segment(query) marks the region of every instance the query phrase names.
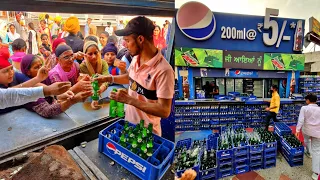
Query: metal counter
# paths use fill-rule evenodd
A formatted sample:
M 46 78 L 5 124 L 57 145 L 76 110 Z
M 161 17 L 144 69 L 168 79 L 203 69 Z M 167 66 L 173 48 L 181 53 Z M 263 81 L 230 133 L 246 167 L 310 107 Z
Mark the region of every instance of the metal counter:
M 109 114 L 109 101 L 108 97 L 111 90 L 119 87 L 110 87 L 101 95 L 103 99 L 101 101 L 104 106 L 98 110 L 90 110 L 90 100 L 83 103 L 78 103 L 69 108 L 65 113 L 60 114 L 60 115 L 50 119 L 43 118 L 35 113 L 22 108 L 2 115 L 0 115 L 1 126 L 0 127 L 0 159 L 3 160 L 3 157 L 7 156 L 12 153 L 22 150 L 27 147 L 36 146 L 39 142 L 47 141 L 56 137 L 66 135 L 71 132 L 88 126 L 92 124 L 101 122 L 112 121 L 112 119 L 108 118 Z
M 261 99 L 263 98 L 259 98 L 256 100 L 243 101 L 229 100 L 222 100 L 208 99 L 204 99 L 186 100 L 175 100 L 175 105 L 179 106 L 180 105 L 191 105 L 208 104 L 208 103 L 215 104 L 234 103 L 247 104 L 267 104 L 269 103 L 264 101 L 270 101 L 271 99 L 272 98 L 267 98 Z M 286 104 L 298 102 L 304 102 L 304 100 L 295 100 L 287 98 L 281 98 L 281 103 Z

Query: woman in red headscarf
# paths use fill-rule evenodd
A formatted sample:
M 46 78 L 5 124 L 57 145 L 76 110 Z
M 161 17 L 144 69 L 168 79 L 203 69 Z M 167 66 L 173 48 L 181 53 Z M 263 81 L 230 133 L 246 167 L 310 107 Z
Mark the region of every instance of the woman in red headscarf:
M 64 39 L 60 38 L 55 40 L 54 39 L 52 47 L 52 51 L 51 56 L 50 54 L 46 60 L 46 61 L 50 61 L 48 62 L 50 65 L 51 69 L 55 67 L 57 63 L 56 58 L 57 60 L 55 53 L 56 48 L 61 45 L 66 45 L 66 41 Z

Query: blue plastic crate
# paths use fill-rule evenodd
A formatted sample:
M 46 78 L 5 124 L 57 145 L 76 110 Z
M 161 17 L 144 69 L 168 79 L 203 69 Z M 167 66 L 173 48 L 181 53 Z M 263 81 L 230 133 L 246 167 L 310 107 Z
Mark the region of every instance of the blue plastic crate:
M 250 161 L 248 157 L 247 159 L 240 160 L 238 161 L 234 161 L 233 164 L 234 169 L 235 168 L 244 166 L 249 165 L 250 165 Z
M 239 156 L 245 154 L 249 155 L 249 146 L 247 145 L 243 145 L 245 146 L 237 147 L 233 147 L 234 156 Z
M 276 159 L 272 161 L 270 161 L 264 162 L 263 165 L 263 169 L 266 169 L 271 168 L 276 166 Z
M 218 176 L 219 180 L 221 178 L 227 177 L 233 175 L 233 170 L 232 163 L 228 164 L 231 166 L 228 168 L 224 168 L 218 167 Z
M 236 174 L 240 174 L 244 173 L 249 172 L 250 168 L 249 165 L 245 165 L 243 166 L 237 167 L 234 169 L 234 173 Z
M 106 155 L 131 172 L 140 178 L 145 180 L 150 179 L 161 179 L 161 178 L 169 168 L 173 162 L 174 152 L 174 143 L 170 141 L 158 136 L 153 134 L 154 142 L 154 151 L 153 155 L 146 160 L 142 159 L 137 155 L 128 150 L 131 146 L 123 147 L 118 144 L 120 138 L 120 132 L 123 128 L 125 120 L 119 120 L 106 128 L 99 133 L 99 142 L 98 151 Z M 116 133 L 111 133 L 112 130 L 116 130 Z M 129 126 L 136 126 L 130 123 Z
M 201 171 L 200 169 L 199 175 L 200 175 L 199 179 L 204 180 L 208 179 L 213 180 L 218 179 L 217 176 L 217 168 L 211 168 L 209 169 Z
M 303 166 L 303 154 L 300 159 L 291 159 L 289 158 L 287 153 L 284 151 L 281 152 L 281 153 L 284 157 L 288 163 L 291 167 L 302 166 Z
M 285 135 L 286 134 L 291 134 L 292 132 L 292 131 L 289 126 L 284 123 L 280 122 L 276 122 L 275 125 L 274 131 L 281 136 Z
M 250 165 L 253 164 L 262 164 L 264 160 L 263 153 L 263 152 L 255 154 L 250 154 Z
M 282 148 L 285 148 L 290 154 L 291 155 L 295 156 L 297 155 L 304 154 L 304 146 L 299 147 L 295 148 L 293 148 L 281 137 L 280 141 L 281 143 Z
M 277 142 L 271 142 L 269 143 L 264 143 L 264 151 L 277 151 Z
M 180 148 L 184 146 L 186 146 L 187 150 L 188 149 L 190 148 L 192 143 L 192 139 L 190 138 L 182 140 L 181 140 L 176 143 L 176 148 Z
M 260 164 L 254 164 L 250 165 L 250 171 L 253 171 L 263 169 L 263 164 L 262 163 Z
M 249 154 L 237 154 L 239 155 L 234 155 L 234 162 L 240 162 L 245 160 L 249 160 Z
M 263 144 L 259 144 L 257 145 L 249 145 L 249 150 L 250 154 L 259 153 L 263 152 L 264 150 L 264 145 Z
M 229 149 L 227 150 L 218 150 L 217 153 L 217 159 L 232 158 L 233 156 L 233 149 Z

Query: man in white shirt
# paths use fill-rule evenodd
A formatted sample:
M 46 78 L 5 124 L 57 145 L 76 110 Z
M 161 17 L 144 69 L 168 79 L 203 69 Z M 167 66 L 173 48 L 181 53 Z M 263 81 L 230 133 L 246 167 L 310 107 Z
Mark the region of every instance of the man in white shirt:
M 312 161 L 312 170 L 313 172 L 312 177 L 314 180 L 318 179 L 318 175 L 320 172 L 320 122 L 319 118 L 320 112 L 320 107 L 316 104 L 317 100 L 317 96 L 313 94 L 310 94 L 305 97 L 307 105 L 308 106 L 303 106 L 300 111 L 298 122 L 296 129 L 296 136 L 298 137 L 301 129 L 302 129 L 305 145 L 306 143 L 306 152 L 308 157 L 311 157 L 310 154 L 310 146 L 311 144 Z M 311 138 L 311 143 L 310 141 Z
M 18 106 L 31 102 L 37 101 L 39 98 L 43 98 L 49 96 L 55 96 L 60 95 L 64 93 L 69 90 L 71 86 L 70 82 L 58 82 L 48 86 L 44 86 L 29 88 L 16 88 L 0 89 L 0 109 L 4 109 L 9 107 Z M 72 98 L 72 95 L 69 96 L 69 94 L 65 94 L 66 97 L 61 97 L 61 99 L 70 98 Z
M 111 26 L 111 22 L 107 22 L 107 27 L 106 25 L 105 31 L 109 33 L 110 36 L 113 35 L 113 27 Z

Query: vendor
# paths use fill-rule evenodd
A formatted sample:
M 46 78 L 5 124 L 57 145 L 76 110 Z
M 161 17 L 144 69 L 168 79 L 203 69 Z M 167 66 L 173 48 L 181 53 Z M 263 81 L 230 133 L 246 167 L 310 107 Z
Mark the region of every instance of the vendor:
M 145 128 L 149 123 L 153 123 L 153 132 L 161 137 L 161 118 L 166 118 L 171 114 L 172 99 L 174 95 L 174 72 L 172 68 L 165 58 L 162 56 L 161 51 L 154 46 L 153 39 L 153 31 L 155 27 L 150 19 L 140 16 L 129 21 L 125 29 L 119 30 L 114 33 L 118 36 L 124 36 L 124 39 L 127 43 L 129 52 L 134 57 L 127 73 L 116 76 L 109 75 L 107 76 L 100 75 L 97 79 L 100 83 L 108 82 L 112 83 L 125 84 L 131 83 L 128 92 L 125 90 L 120 90 L 117 92 L 112 92 L 110 96 L 111 99 L 128 104 L 126 108 L 126 115 L 125 119 L 137 125 L 142 119 L 145 120 Z M 126 67 L 125 62 L 121 62 L 120 65 Z
M 212 90 L 212 96 L 214 99 L 214 96 L 219 95 L 219 88 L 216 84 L 215 82 L 211 82 Z
M 206 81 L 206 83 L 202 88 L 205 93 L 205 98 L 211 98 L 212 96 L 213 88 L 209 83 L 209 81 Z

